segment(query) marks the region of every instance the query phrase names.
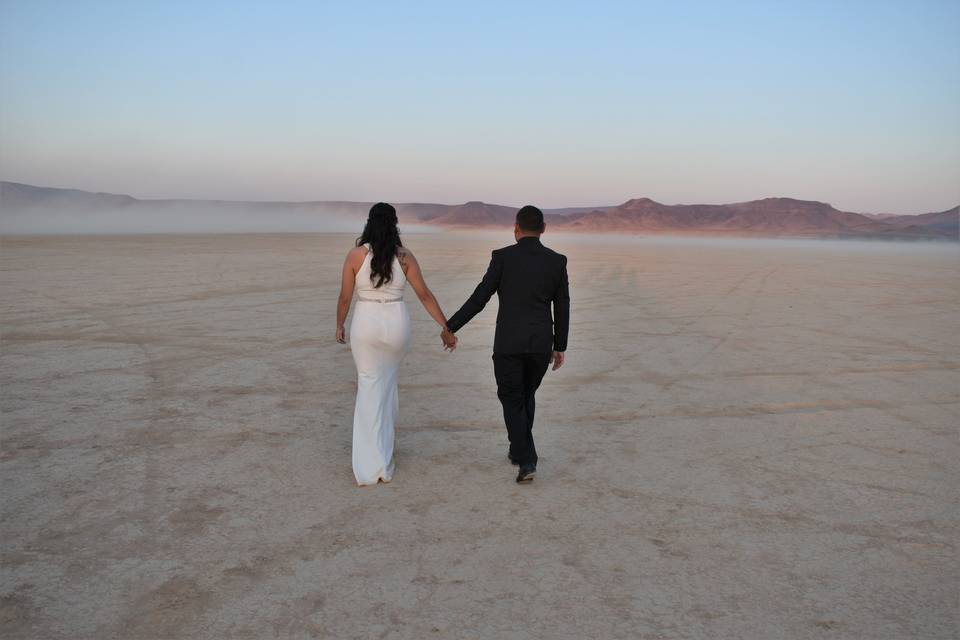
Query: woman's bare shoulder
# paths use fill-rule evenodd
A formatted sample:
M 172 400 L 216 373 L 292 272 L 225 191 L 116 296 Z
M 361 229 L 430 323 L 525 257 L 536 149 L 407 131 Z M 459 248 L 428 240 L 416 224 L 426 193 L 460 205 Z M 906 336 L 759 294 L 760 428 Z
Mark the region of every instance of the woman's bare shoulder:
M 407 248 L 402 246 L 397 248 L 397 258 L 405 274 L 407 274 L 411 266 L 417 264 L 412 252 Z
M 358 262 L 362 262 L 365 257 L 367 253 L 367 248 L 364 246 L 358 246 L 350 249 L 347 254 L 346 261 L 352 263 Z

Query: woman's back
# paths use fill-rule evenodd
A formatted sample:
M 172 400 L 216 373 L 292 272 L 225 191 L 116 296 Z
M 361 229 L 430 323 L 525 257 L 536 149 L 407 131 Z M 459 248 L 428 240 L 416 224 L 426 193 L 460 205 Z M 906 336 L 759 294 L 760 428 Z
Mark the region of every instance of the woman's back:
M 375 287 L 375 283 L 371 276 L 371 262 L 373 255 L 372 249 L 368 243 L 362 246 L 368 250 L 362 264 L 356 275 L 355 286 L 358 297 L 369 300 L 391 300 L 402 298 L 406 282 L 406 278 L 399 260 L 395 255 L 392 262 L 391 281 L 383 283 L 380 287 Z

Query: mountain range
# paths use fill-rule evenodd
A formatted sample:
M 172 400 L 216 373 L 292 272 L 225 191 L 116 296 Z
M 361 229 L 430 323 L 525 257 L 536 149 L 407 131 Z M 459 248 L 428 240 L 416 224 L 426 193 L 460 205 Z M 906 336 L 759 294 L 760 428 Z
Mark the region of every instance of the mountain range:
M 154 231 L 159 228 L 176 231 L 313 229 L 357 230 L 372 203 L 343 201 L 273 202 L 170 199 L 139 199 L 125 195 L 35 186 L 12 182 L 0 182 L 0 233 L 19 233 L 35 231 L 92 232 L 109 230 L 103 226 L 112 221 L 120 231 Z M 824 202 L 778 197 L 728 204 L 663 204 L 647 198 L 632 199 L 617 206 L 544 209 L 547 225 L 567 231 L 597 233 L 793 237 L 827 237 L 959 240 L 960 207 L 919 215 L 865 214 L 841 211 Z M 401 223 L 453 229 L 502 228 L 512 226 L 517 207 L 471 201 L 463 204 L 405 203 L 396 205 Z

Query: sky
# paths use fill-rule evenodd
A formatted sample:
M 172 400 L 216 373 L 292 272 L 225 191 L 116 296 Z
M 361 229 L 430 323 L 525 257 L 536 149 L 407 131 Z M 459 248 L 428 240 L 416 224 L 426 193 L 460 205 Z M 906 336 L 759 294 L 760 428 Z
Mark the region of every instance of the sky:
M 0 0 L 0 180 L 154 197 L 266 200 L 339 200 L 458 203 L 473 199 L 517 206 L 530 202 L 545 207 L 614 205 L 636 196 L 668 203 L 720 203 L 783 196 L 825 201 L 848 211 L 914 213 L 947 209 L 960 202 L 960 2 L 932 0 L 704 2 L 214 2 L 61 2 Z

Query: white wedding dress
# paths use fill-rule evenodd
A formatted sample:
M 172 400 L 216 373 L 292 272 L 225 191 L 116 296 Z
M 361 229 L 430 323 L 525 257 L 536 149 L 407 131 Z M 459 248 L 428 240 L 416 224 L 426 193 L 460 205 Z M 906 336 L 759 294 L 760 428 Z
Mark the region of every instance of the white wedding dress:
M 399 259 L 394 257 L 392 267 L 392 280 L 376 289 L 371 278 L 371 247 L 364 245 L 368 252 L 356 276 L 355 287 L 358 296 L 350 329 L 350 344 L 358 375 L 358 383 L 353 426 L 352 463 L 354 474 L 358 485 L 375 484 L 379 481 L 390 482 L 394 471 L 394 443 L 395 423 L 398 412 L 398 374 L 401 360 L 409 348 L 411 332 L 410 318 L 405 303 L 402 298 L 406 281 Z

